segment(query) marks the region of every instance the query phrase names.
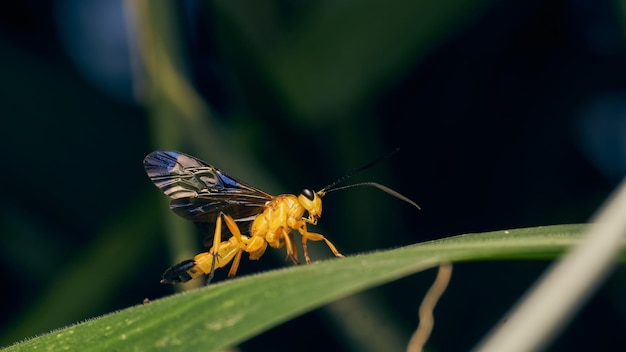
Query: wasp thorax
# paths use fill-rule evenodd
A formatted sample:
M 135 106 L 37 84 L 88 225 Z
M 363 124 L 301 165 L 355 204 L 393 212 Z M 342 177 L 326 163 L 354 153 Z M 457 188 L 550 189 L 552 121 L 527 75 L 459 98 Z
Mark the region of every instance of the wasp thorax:
M 321 198 L 313 191 L 309 189 L 303 189 L 298 198 L 299 203 L 306 209 L 309 214 L 310 219 L 316 222 L 321 215 L 322 211 L 322 205 Z

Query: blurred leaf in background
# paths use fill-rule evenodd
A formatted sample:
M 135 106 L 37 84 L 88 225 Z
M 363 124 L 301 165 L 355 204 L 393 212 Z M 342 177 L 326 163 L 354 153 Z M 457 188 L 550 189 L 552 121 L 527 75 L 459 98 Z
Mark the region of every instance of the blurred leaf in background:
M 173 288 L 157 284 L 162 271 L 176 261 L 199 250 L 203 235 L 168 211 L 166 200 L 145 176 L 141 161 L 153 149 L 175 149 L 198 156 L 234 176 L 271 193 L 297 193 L 304 187 L 317 189 L 397 146 L 402 152 L 350 181 L 376 180 L 402 192 L 422 206 L 421 213 L 376 190 L 354 189 L 328 195 L 319 228 L 345 255 L 399 246 L 460 233 L 551 224 L 584 222 L 625 173 L 625 60 L 623 8 L 616 2 L 388 1 L 184 1 L 170 2 L 81 0 L 28 1 L 5 5 L 0 18 L 0 105 L 3 127 L 0 134 L 4 159 L 0 173 L 6 189 L 0 203 L 0 259 L 3 271 L 1 345 L 60 326 L 169 294 Z M 310 348 L 363 350 L 367 341 L 351 332 L 358 322 L 374 321 L 390 344 L 403 346 L 415 324 L 415 310 L 405 306 L 425 291 L 433 278 L 423 274 L 378 288 L 301 317 L 241 345 L 242 351 L 262 345 L 280 351 L 292 346 L 276 336 L 310 340 Z M 429 342 L 440 350 L 463 350 L 473 346 L 544 267 L 545 263 L 459 264 L 436 317 L 441 322 Z M 559 350 L 624 344 L 624 337 L 607 327 L 625 326 L 626 320 L 624 270 L 620 269 L 558 342 Z M 276 251 L 276 256 L 242 264 L 240 275 L 284 266 L 284 252 Z M 332 256 L 320 245 L 313 258 Z M 496 276 L 505 290 L 489 287 Z

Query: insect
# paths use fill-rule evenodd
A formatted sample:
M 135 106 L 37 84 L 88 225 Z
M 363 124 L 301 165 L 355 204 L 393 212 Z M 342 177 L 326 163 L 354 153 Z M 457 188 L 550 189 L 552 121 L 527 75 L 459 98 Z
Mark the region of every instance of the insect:
M 227 277 L 235 277 L 243 252 L 249 253 L 249 260 L 258 260 L 265 252 L 268 245 L 274 248 L 286 248 L 287 256 L 294 264 L 298 264 L 298 253 L 292 229 L 300 233 L 304 259 L 307 264 L 311 262 L 307 245 L 307 241 L 324 241 L 331 251 L 337 257 L 344 257 L 337 249 L 334 244 L 321 234 L 308 231 L 307 225 L 316 225 L 322 213 L 322 198 L 329 192 L 356 186 L 374 186 L 420 209 L 418 205 L 409 199 L 385 186 L 372 182 L 365 182 L 339 187 L 335 186 L 355 173 L 370 167 L 386 156 L 373 161 L 325 187 L 318 191 L 307 189 L 302 190 L 299 195 L 287 194 L 273 196 L 228 175 L 211 165 L 194 157 L 176 151 L 155 151 L 146 156 L 143 163 L 147 174 L 154 184 L 164 193 L 171 198 L 170 207 L 173 212 L 186 219 L 196 222 L 216 223 L 210 249 L 175 265 L 166 270 L 162 277 L 161 283 L 180 283 L 208 274 L 207 284 L 213 278 L 215 270 L 232 263 Z M 221 232 L 227 230 L 231 236 L 227 238 L 228 234 Z

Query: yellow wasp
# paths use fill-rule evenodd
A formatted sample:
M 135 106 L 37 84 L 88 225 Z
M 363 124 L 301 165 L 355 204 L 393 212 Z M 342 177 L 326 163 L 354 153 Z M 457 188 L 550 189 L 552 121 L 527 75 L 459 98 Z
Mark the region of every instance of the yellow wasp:
M 336 257 L 344 257 L 330 241 L 320 234 L 308 231 L 307 224 L 316 225 L 322 213 L 322 205 L 321 198 L 328 192 L 355 186 L 373 186 L 409 203 L 419 209 L 418 205 L 409 199 L 382 185 L 372 182 L 359 183 L 341 187 L 334 187 L 353 174 L 373 165 L 384 157 L 375 160 L 316 192 L 306 188 L 297 196 L 290 194 L 273 196 L 223 173 L 212 165 L 191 156 L 176 151 L 155 151 L 145 157 L 144 166 L 147 174 L 154 184 L 164 193 L 171 198 L 170 207 L 176 214 L 190 221 L 216 223 L 211 247 L 208 252 L 200 253 L 192 259 L 185 260 L 171 267 L 163 274 L 161 283 L 174 283 L 185 282 L 205 274 L 209 275 L 207 283 L 213 278 L 215 269 L 226 266 L 233 261 L 227 276 L 232 278 L 236 274 L 243 252 L 249 253 L 249 260 L 258 260 L 264 253 L 268 244 L 274 248 L 286 247 L 287 255 L 294 264 L 298 264 L 298 256 L 292 230 L 300 232 L 305 261 L 311 263 L 307 247 L 307 241 L 324 241 Z M 222 242 L 222 220 L 232 236 Z

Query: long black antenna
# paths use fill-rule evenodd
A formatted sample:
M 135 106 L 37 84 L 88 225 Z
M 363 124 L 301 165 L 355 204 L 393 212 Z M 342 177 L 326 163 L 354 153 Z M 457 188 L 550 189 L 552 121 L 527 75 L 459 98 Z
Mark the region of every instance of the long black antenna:
M 413 201 L 407 197 L 388 187 L 374 182 L 361 182 L 363 183 L 352 184 L 331 189 L 326 192 L 327 193 L 334 191 L 361 186 L 371 186 L 379 189 L 393 196 L 410 204 L 416 208 L 420 210 L 422 209 Z
M 367 164 L 356 169 L 352 171 L 340 178 L 328 185 L 324 187 L 324 188 L 317 192 L 318 193 L 324 194 L 332 190 L 333 187 L 343 182 L 349 178 L 357 173 L 367 169 L 373 166 L 383 160 L 391 156 L 400 150 L 396 148 L 387 154 L 380 157 L 372 161 Z M 344 188 L 346 187 L 341 187 Z
M 389 153 L 378 158 L 361 167 L 356 169 L 340 178 L 317 192 L 317 193 L 321 198 L 327 193 L 339 190 L 361 186 L 369 186 L 377 188 L 393 196 L 410 204 L 416 208 L 421 210 L 421 208 L 413 201 L 407 197 L 388 187 L 374 182 L 364 182 L 338 187 L 334 187 L 336 186 L 350 177 L 359 172 L 369 168 L 381 161 L 391 156 L 397 152 L 400 148 L 396 148 Z

